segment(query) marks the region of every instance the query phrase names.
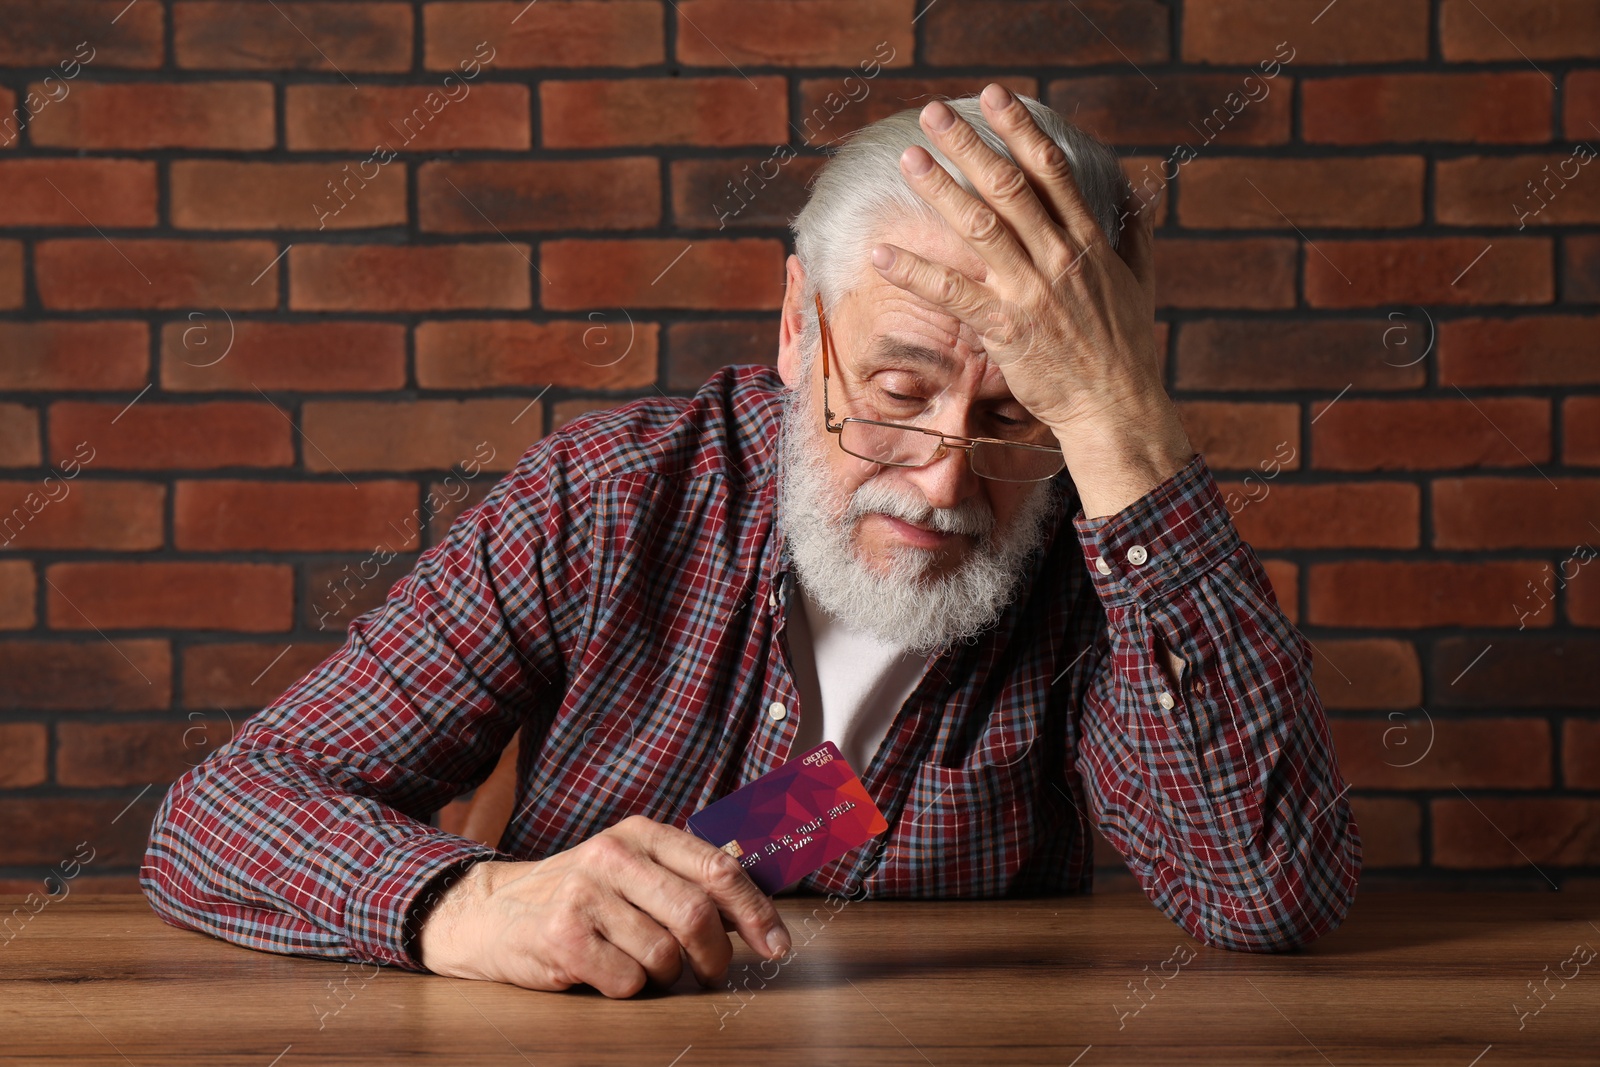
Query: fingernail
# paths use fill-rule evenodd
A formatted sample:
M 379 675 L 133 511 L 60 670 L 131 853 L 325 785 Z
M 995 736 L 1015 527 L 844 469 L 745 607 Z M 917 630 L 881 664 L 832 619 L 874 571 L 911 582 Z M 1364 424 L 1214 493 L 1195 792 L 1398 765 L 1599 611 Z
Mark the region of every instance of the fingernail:
M 1005 87 L 997 83 L 993 83 L 984 89 L 982 96 L 992 109 L 1001 110 L 1009 106 L 1012 100 L 1012 96 Z
M 928 173 L 932 168 L 933 164 L 931 154 L 925 151 L 914 151 L 913 146 L 906 149 L 901 158 L 909 171 L 918 176 Z
M 929 127 L 937 131 L 943 131 L 948 129 L 953 125 L 955 117 L 953 110 L 940 101 L 932 101 L 924 108 L 922 114 L 927 120 Z
M 894 252 L 885 245 L 875 245 L 872 251 L 873 264 L 880 269 L 887 269 L 893 264 L 895 257 Z
M 787 955 L 792 945 L 789 935 L 782 927 L 772 929 L 767 938 L 769 952 L 774 958 Z

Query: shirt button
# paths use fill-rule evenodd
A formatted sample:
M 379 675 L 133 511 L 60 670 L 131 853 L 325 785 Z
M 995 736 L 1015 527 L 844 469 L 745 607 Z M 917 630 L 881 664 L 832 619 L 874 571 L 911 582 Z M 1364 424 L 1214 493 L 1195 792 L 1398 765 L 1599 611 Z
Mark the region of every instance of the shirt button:
M 1095 564 L 1097 570 L 1103 575 L 1107 575 L 1111 574 L 1111 568 L 1103 557 L 1097 557 Z
M 1169 692 L 1162 690 L 1158 697 L 1158 702 L 1163 709 L 1171 709 L 1174 705 L 1174 700 Z
M 1144 546 L 1140 545 L 1134 545 L 1129 548 L 1127 554 L 1127 558 L 1130 563 L 1136 566 L 1144 564 L 1149 556 Z
M 788 712 L 785 705 L 781 702 L 772 702 L 768 707 L 767 712 L 770 718 L 775 722 L 784 720 Z
M 769 608 L 776 610 L 777 604 L 775 593 L 775 591 L 769 591 L 769 599 L 768 597 Z

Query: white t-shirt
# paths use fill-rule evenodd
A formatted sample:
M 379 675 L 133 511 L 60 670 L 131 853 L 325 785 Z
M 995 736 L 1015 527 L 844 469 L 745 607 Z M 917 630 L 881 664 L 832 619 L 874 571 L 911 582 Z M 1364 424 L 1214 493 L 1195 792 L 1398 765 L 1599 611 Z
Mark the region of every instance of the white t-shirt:
M 865 631 L 853 629 L 830 616 L 809 597 L 796 577 L 790 588 L 800 594 L 797 602 L 792 597 L 784 628 L 801 700 L 801 717 L 793 751 L 796 756 L 825 741 L 835 742 L 850 767 L 862 777 L 904 702 L 920 680 L 930 657 L 915 654 Z

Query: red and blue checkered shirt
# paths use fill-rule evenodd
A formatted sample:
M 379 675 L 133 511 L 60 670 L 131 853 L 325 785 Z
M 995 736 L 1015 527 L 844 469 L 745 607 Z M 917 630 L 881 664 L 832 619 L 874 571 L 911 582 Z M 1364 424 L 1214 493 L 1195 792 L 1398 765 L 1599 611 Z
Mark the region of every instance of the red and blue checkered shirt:
M 648 398 L 584 416 L 535 444 L 374 609 L 351 621 L 343 646 L 244 725 L 236 737 L 171 787 L 155 818 L 140 884 L 165 920 L 258 949 L 422 968 L 413 949 L 414 903 L 476 859 L 539 859 L 570 847 L 636 813 L 682 828 L 690 814 L 788 759 L 802 708 L 783 641 L 786 613 L 800 608 L 776 512 L 783 383 L 769 367 L 724 367 L 690 398 Z M 934 657 L 861 776 L 891 829 L 802 881 L 805 890 L 885 898 L 939 898 L 1088 892 L 1093 878 L 1091 821 L 1114 844 L 1153 903 L 1201 942 L 1234 949 L 1277 950 L 1305 943 L 1338 925 L 1354 897 L 1361 845 L 1312 676 L 1308 645 L 1280 609 L 1255 552 L 1241 540 L 1202 455 L 1116 515 L 1085 519 L 1066 470 L 1051 483 L 1058 505 L 1016 597 L 985 636 Z M 496 849 L 427 825 L 432 812 L 484 781 L 519 726 L 516 809 Z M 1174 679 L 1165 650 L 1186 663 Z M 797 712 L 774 721 L 773 701 Z

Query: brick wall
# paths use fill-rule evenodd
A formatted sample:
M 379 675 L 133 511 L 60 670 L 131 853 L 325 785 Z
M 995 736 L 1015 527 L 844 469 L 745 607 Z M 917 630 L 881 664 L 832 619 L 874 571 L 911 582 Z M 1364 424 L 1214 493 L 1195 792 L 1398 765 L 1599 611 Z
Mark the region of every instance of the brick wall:
M 1544 887 L 1600 868 L 1600 535 L 1600 212 L 1600 8 L 1586 0 L 682 0 L 557 0 L 475 3 L 0 0 L 0 337 L 0 605 L 0 889 L 28 889 L 84 839 L 97 851 L 81 883 L 128 889 L 160 790 L 336 646 L 344 623 L 369 606 L 528 445 L 582 411 L 654 394 L 685 395 L 722 363 L 772 361 L 787 229 L 828 141 L 890 111 L 1000 81 L 1045 100 L 1118 146 L 1141 189 L 1165 188 L 1157 249 L 1160 329 L 1170 387 L 1284 604 L 1316 646 L 1316 678 L 1355 797 L 1371 881 L 1443 880 Z

